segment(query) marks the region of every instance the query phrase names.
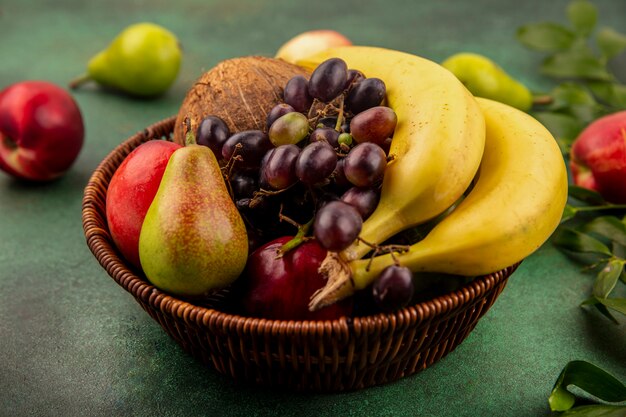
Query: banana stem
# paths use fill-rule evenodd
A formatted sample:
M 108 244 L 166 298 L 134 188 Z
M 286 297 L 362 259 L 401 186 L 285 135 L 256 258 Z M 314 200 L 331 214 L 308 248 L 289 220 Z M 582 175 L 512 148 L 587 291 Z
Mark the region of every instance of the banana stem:
M 69 82 L 68 87 L 71 89 L 75 89 L 79 87 L 83 84 L 91 80 L 91 77 L 87 74 L 85 73 L 75 78 Z

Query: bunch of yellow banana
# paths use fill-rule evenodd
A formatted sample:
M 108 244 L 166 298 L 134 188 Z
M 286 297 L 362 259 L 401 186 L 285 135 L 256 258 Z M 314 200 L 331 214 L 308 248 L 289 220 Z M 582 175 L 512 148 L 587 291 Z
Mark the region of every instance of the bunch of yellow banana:
M 360 259 L 371 249 L 366 245 L 356 243 L 342 253 L 330 253 L 321 267 L 329 282 L 311 299 L 310 308 L 314 310 L 333 303 L 372 283 L 384 268 L 397 262 L 415 272 L 424 271 L 473 276 L 491 273 L 521 261 L 541 246 L 558 225 L 567 197 L 567 177 L 565 164 L 554 138 L 539 122 L 522 111 L 490 100 L 474 98 L 452 74 L 438 64 L 409 54 L 378 48 L 352 46 L 329 50 L 301 62 L 303 66 L 312 67 L 331 57 L 340 57 L 351 67 L 360 69 L 369 77 L 380 77 L 387 85 L 387 104 L 397 112 L 399 122 L 392 141 L 390 154 L 396 155 L 385 173 L 379 205 L 373 215 L 364 223 L 360 237 L 368 243 L 379 244 L 400 231 L 432 219 L 450 208 L 477 178 L 469 194 L 420 241 L 410 246 L 408 251 L 392 256 L 388 254 L 369 259 Z

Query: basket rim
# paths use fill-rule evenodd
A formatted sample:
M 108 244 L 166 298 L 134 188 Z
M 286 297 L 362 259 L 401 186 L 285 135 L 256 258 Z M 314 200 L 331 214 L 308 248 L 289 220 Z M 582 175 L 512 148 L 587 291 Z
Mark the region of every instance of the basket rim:
M 136 273 L 119 253 L 113 242 L 108 229 L 104 205 L 99 210 L 97 200 L 105 199 L 110 179 L 121 162 L 132 149 L 149 140 L 164 138 L 169 138 L 173 130 L 176 116 L 172 116 L 155 123 L 129 137 L 113 149 L 100 163 L 92 174 L 85 188 L 82 203 L 82 220 L 84 234 L 89 248 L 100 264 L 117 283 L 137 299 L 163 312 L 183 319 L 186 323 L 198 326 L 217 325 L 224 328 L 235 324 L 239 330 L 270 329 L 272 334 L 279 333 L 301 327 L 320 326 L 328 333 L 334 333 L 338 330 L 346 331 L 348 327 L 367 331 L 373 327 L 385 329 L 390 327 L 391 322 L 396 330 L 416 321 L 425 322 L 439 316 L 446 315 L 483 296 L 513 273 L 522 261 L 492 273 L 476 277 L 458 289 L 406 307 L 390 313 L 377 313 L 372 315 L 352 317 L 343 317 L 331 320 L 277 320 L 239 315 L 195 304 L 190 300 L 185 300 L 160 290 Z M 100 189 L 104 187 L 104 196 Z

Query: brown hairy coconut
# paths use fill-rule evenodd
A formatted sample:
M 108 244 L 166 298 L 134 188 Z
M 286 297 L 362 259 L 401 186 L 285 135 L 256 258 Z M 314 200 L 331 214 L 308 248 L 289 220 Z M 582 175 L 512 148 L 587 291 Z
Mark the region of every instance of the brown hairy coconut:
M 272 108 L 282 100 L 284 87 L 288 80 L 296 75 L 302 75 L 308 78 L 309 74 L 304 68 L 276 59 L 258 56 L 251 56 L 230 59 L 223 61 L 200 77 L 189 90 L 179 110 L 174 129 L 174 142 L 184 145 L 185 137 L 184 118 L 190 117 L 192 131 L 195 132 L 200 122 L 209 115 L 215 115 L 224 120 L 232 133 L 255 129 L 265 131 L 267 114 Z

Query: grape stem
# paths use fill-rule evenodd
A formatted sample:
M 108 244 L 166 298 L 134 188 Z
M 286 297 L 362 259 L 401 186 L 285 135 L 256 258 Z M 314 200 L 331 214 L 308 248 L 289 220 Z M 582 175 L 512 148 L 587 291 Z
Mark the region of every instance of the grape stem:
M 282 205 L 281 208 L 281 212 L 279 212 L 279 217 L 280 221 L 285 221 L 293 225 L 298 228 L 298 231 L 294 237 L 290 240 L 281 246 L 278 252 L 277 258 L 284 256 L 284 254 L 294 249 L 303 243 L 313 238 L 307 235 L 313 223 L 314 219 L 313 218 L 303 225 L 299 224 L 293 220 L 286 216 L 282 214 Z
M 401 265 L 396 257 L 395 253 L 404 253 L 409 251 L 411 245 L 396 245 L 398 244 L 382 245 L 373 244 L 366 241 L 360 237 L 356 238 L 364 244 L 374 250 L 366 267 L 366 271 L 369 271 L 374 258 L 379 255 L 389 253 L 393 260 L 396 267 Z
M 277 195 L 282 193 L 288 190 L 293 187 L 297 183 L 295 183 L 287 187 L 279 190 L 267 190 L 262 188 L 254 192 L 252 198 L 250 202 L 250 207 L 253 208 L 260 203 L 261 197 Z
M 232 171 L 236 162 L 244 160 L 238 153 L 243 147 L 242 143 L 236 143 L 233 153 L 231 157 L 225 166 L 221 168 L 222 173 L 230 195 L 231 199 L 235 200 L 234 192 L 230 180 L 232 175 Z
M 343 123 L 344 115 L 344 95 L 342 94 L 339 99 L 339 112 L 337 117 L 337 121 L 335 126 L 335 130 L 339 132 L 341 132 L 341 127 Z

